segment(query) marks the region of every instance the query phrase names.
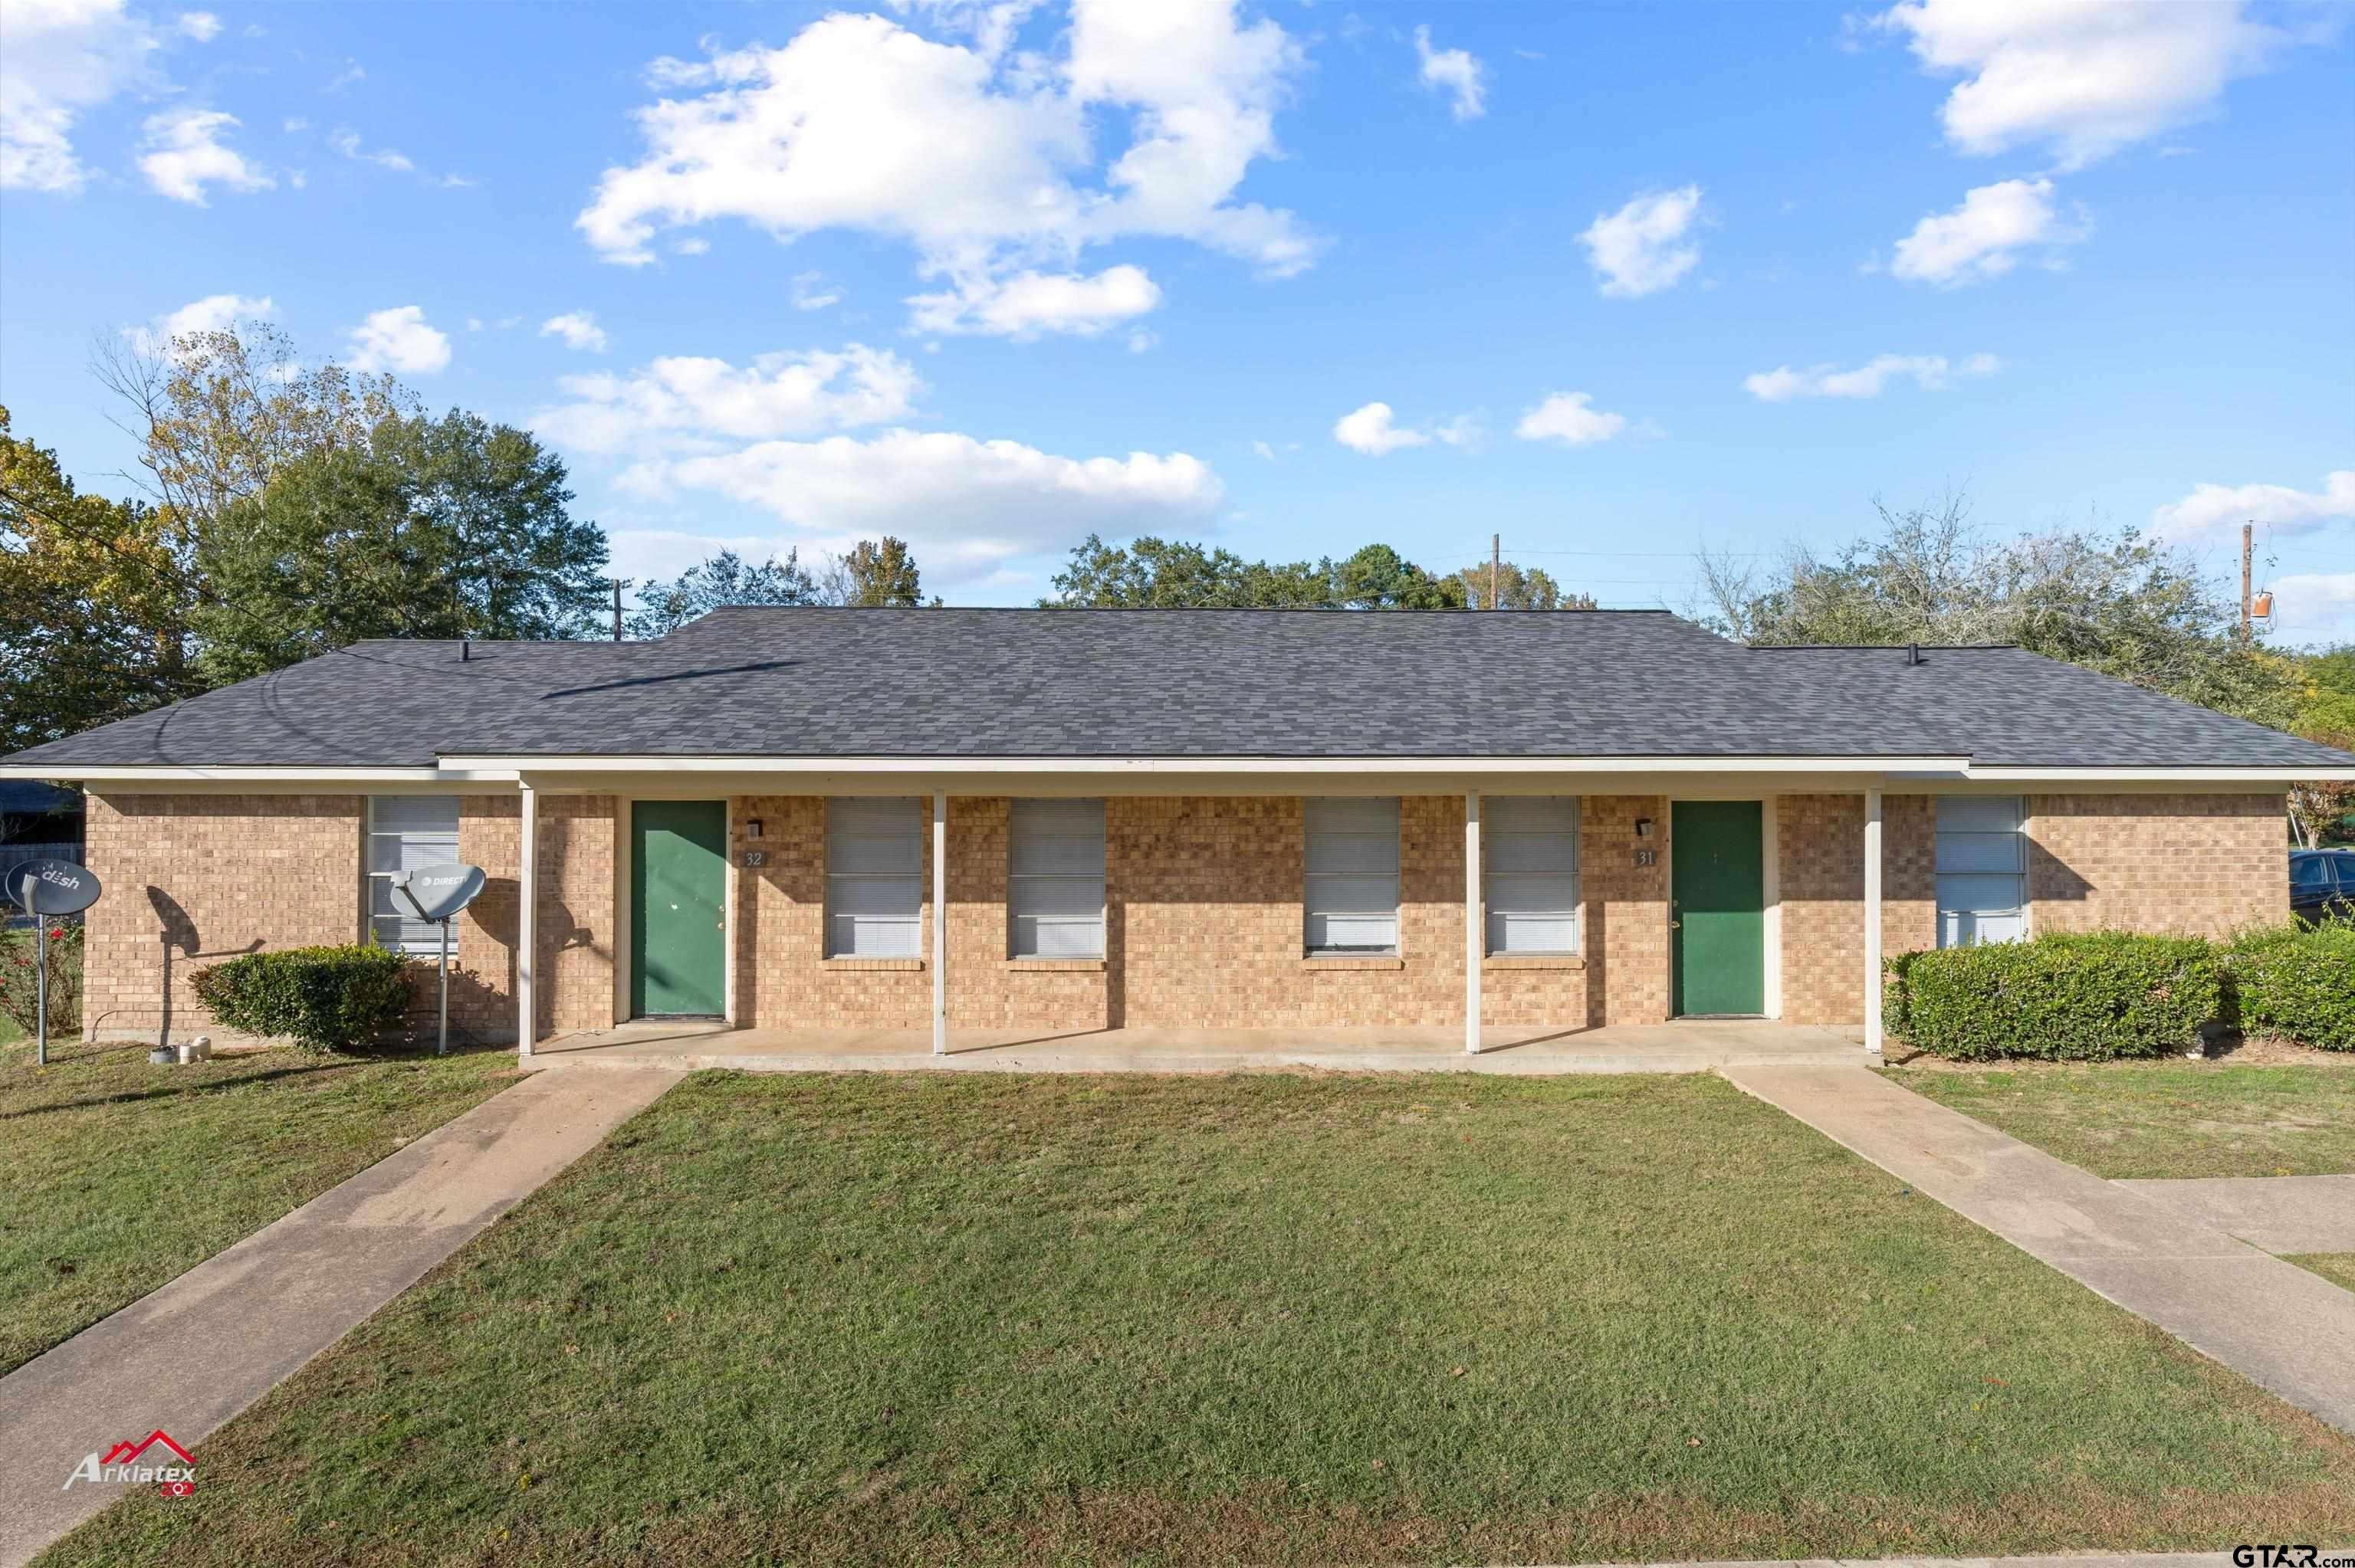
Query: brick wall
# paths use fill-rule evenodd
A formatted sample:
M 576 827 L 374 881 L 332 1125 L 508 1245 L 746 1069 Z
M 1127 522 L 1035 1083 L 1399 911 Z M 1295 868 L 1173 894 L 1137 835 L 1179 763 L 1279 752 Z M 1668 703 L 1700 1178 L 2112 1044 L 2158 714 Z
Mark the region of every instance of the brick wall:
M 2246 924 L 2285 920 L 2288 911 L 2285 799 L 2276 792 L 2239 795 L 2041 795 L 2029 797 L 2030 930 L 2043 932 L 2118 928 L 2222 937 Z
M 1666 797 L 1584 797 L 1582 805 L 1581 871 L 1585 927 L 1582 942 L 1591 959 L 1600 960 L 1599 1009 L 1590 1006 L 1582 1021 L 1593 1025 L 1653 1023 L 1668 1020 L 1671 1008 L 1669 962 L 1670 816 Z M 1638 842 L 1634 823 L 1646 816 L 1654 822 L 1654 838 Z M 1636 851 L 1640 847 L 1657 850 L 1654 865 L 1636 866 Z
M 85 1039 L 185 1038 L 201 1031 L 227 1039 L 194 997 L 189 980 L 196 969 L 246 951 L 354 939 L 359 931 L 363 800 L 357 796 L 91 794 L 87 803 L 86 855 L 105 893 L 85 917 Z
M 1863 1018 L 1863 796 L 1845 794 L 1782 795 L 1777 803 L 1776 827 L 1782 935 L 1782 1018 L 1793 1023 L 1855 1024 Z M 1892 955 L 1935 945 L 1934 836 L 1932 797 L 1885 795 L 1883 800 L 1883 951 Z
M 85 1036 L 92 1039 L 185 1037 L 198 1031 L 234 1043 L 193 997 L 192 970 L 242 952 L 360 940 L 367 932 L 363 887 L 365 799 L 355 795 L 91 795 L 88 810 L 88 859 L 107 890 L 87 919 Z M 613 804 L 610 797 L 552 797 L 543 800 L 540 846 L 542 1028 L 600 1027 L 612 1022 Z M 471 795 L 461 797 L 459 858 L 485 869 L 486 890 L 453 926 L 451 1012 L 453 1039 L 512 1042 L 514 950 L 518 927 L 519 803 L 514 796 Z M 436 991 L 430 973 L 421 976 L 410 1027 L 432 1030 Z

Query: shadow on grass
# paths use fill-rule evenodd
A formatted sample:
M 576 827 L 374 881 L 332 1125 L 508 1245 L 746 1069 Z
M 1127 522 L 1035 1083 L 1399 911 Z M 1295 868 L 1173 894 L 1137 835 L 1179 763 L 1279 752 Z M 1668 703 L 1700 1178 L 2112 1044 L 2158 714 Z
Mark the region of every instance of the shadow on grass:
M 284 1079 L 315 1077 L 323 1074 L 342 1075 L 357 1067 L 385 1062 L 428 1063 L 469 1055 L 506 1054 L 504 1047 L 484 1045 L 453 1049 L 446 1057 L 438 1058 L 430 1051 L 389 1050 L 327 1054 L 261 1072 L 225 1076 L 177 1086 L 162 1086 L 111 1094 L 86 1096 L 0 1111 L 0 1122 L 15 1121 L 45 1114 L 108 1106 L 183 1099 L 217 1094 Z M 62 1059 L 52 1055 L 51 1068 L 103 1056 L 144 1055 L 146 1045 L 133 1045 L 116 1050 L 98 1048 L 78 1052 Z M 237 1056 L 211 1060 L 235 1063 Z M 171 1070 L 158 1063 L 157 1071 Z

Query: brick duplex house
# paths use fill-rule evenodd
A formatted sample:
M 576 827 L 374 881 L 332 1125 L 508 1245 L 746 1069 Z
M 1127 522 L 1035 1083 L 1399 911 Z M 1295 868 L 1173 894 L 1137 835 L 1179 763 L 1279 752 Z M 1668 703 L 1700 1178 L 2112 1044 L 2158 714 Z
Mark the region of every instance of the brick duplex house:
M 1874 1049 L 1881 954 L 2037 932 L 2108 927 L 2219 934 L 2286 914 L 2284 790 L 2293 778 L 2355 778 L 2355 758 L 2009 648 L 1743 648 L 1664 612 L 1532 614 L 727 609 L 648 643 L 371 642 L 0 760 L 0 776 L 78 780 L 89 789 L 87 859 L 109 890 L 88 917 L 85 1035 L 145 1038 L 208 1025 L 186 982 L 194 968 L 242 950 L 366 938 L 430 954 L 434 935 L 395 912 L 387 873 L 458 859 L 485 868 L 489 889 L 456 925 L 453 1020 L 479 1038 L 532 1041 L 644 1016 L 714 1016 L 744 1026 L 958 1030 L 1420 1025 L 1584 1027 L 1726 1015 L 1864 1027 Z

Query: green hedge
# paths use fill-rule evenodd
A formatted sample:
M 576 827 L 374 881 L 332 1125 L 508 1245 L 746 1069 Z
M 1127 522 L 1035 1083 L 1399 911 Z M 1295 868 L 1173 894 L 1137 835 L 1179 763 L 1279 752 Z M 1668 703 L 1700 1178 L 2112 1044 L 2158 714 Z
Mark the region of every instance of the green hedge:
M 2013 1057 L 2088 1061 L 2185 1053 L 2201 1044 L 2200 1028 L 2222 1016 L 2223 974 L 2218 953 L 2205 939 L 2098 932 L 1912 953 L 1889 961 L 1891 982 L 1883 987 L 1885 1031 L 1928 1054 L 1966 1061 Z
M 201 969 L 192 978 L 196 994 L 223 1026 L 252 1034 L 290 1037 L 308 1050 L 336 1052 L 368 1045 L 400 1024 L 411 1002 L 410 962 L 405 956 L 370 944 L 302 948 L 254 953 Z
M 2240 1025 L 2245 1033 L 2277 1036 L 2321 1049 L 2355 1052 L 2355 923 L 2333 921 L 2305 928 L 2291 927 L 2243 933 L 2226 952 L 2227 979 Z

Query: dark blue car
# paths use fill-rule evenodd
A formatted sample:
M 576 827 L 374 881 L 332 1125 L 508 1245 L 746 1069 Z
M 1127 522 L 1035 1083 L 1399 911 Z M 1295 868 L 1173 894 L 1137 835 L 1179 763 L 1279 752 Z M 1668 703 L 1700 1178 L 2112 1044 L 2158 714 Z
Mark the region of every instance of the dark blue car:
M 2320 851 L 2293 851 L 2290 855 L 2291 907 L 2294 917 L 2307 921 L 2317 921 L 2332 915 L 2341 918 L 2355 918 L 2355 850 L 2324 850 Z

